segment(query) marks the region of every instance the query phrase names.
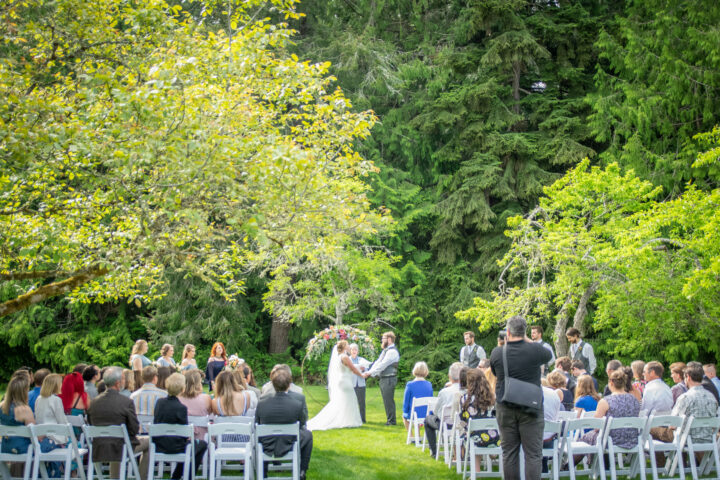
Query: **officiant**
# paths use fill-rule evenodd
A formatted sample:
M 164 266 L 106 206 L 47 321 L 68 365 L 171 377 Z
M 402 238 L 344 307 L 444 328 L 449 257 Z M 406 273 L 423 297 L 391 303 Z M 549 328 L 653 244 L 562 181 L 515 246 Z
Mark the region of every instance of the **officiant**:
M 366 381 L 364 377 L 356 375 L 353 375 L 353 386 L 358 402 L 361 418 L 363 423 L 366 423 Z M 361 372 L 366 372 L 372 363 L 364 358 L 359 356 L 359 346 L 354 343 L 349 346 L 350 354 L 350 358 L 352 362 Z
M 392 332 L 385 332 L 382 336 L 382 344 L 383 350 L 368 372 L 363 375 L 366 379 L 369 376 L 379 377 L 379 384 L 387 418 L 386 426 L 392 425 L 396 425 L 396 409 L 394 397 L 394 392 L 397 382 L 397 374 L 400 355 L 395 345 L 395 334 Z

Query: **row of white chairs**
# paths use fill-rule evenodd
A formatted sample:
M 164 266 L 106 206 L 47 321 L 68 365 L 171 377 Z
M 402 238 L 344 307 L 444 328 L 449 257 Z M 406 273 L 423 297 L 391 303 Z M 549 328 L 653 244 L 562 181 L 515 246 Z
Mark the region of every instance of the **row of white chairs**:
M 237 417 L 218 417 L 213 424 L 207 422 L 203 425 L 148 424 L 149 447 L 147 453 L 149 457 L 148 480 L 154 480 L 157 466 L 162 478 L 162 465 L 182 463 L 186 466 L 184 470 L 184 480 L 188 480 L 195 470 L 194 459 L 194 426 L 206 426 L 208 430 L 208 480 L 218 480 L 221 476 L 223 462 L 241 462 L 245 480 L 249 480 L 255 474 L 259 480 L 264 478 L 264 462 L 284 463 L 292 470 L 292 479 L 299 480 L 299 423 L 284 425 L 267 425 L 255 424 L 253 419 L 246 417 L 239 423 Z M 80 447 L 71 423 L 63 424 L 47 424 L 23 426 L 0 426 L 0 437 L 25 437 L 31 442 L 26 453 L 0 453 L 0 475 L 5 479 L 12 478 L 6 462 L 15 462 L 23 464 L 23 480 L 36 480 L 40 477 L 48 479 L 46 462 L 60 462 L 64 464 L 64 479 L 69 480 L 74 465 L 79 476 L 83 480 L 93 480 L 96 476 L 103 480 L 108 469 L 93 461 L 93 441 L 98 438 L 113 438 L 122 441 L 123 445 L 119 476 L 123 480 L 128 478 L 141 479 L 137 460 L 140 454 L 135 454 L 125 425 L 105 426 L 81 425 L 85 446 Z M 284 435 L 295 436 L 294 446 L 288 454 L 282 457 L 275 457 L 264 452 L 259 437 Z M 183 453 L 169 454 L 159 452 L 152 439 L 159 436 L 177 436 L 190 439 Z M 42 453 L 40 445 L 41 439 L 48 435 L 66 437 L 69 441 L 65 447 Z M 283 469 L 276 465 L 272 470 Z M 87 471 L 83 466 L 87 460 Z
M 594 412 L 571 411 L 561 412 L 557 422 L 545 422 L 544 433 L 555 435 L 552 447 L 543 449 L 543 456 L 549 460 L 552 469 L 542 477 L 558 480 L 560 476 L 568 476 L 573 480 L 579 475 L 590 475 L 607 479 L 603 456 L 607 455 L 610 461 L 609 467 L 612 480 L 616 480 L 618 475 L 645 478 L 647 466 L 646 455 L 650 457 L 650 467 L 653 480 L 659 480 L 661 475 L 665 478 L 684 479 L 686 470 L 683 460 L 683 452 L 688 454 L 692 479 L 698 480 L 704 475 L 710 475 L 714 469 L 716 477 L 720 476 L 720 450 L 718 446 L 718 433 L 720 429 L 720 417 L 702 418 L 656 414 L 648 416 L 645 411 L 638 417 L 594 418 Z M 502 464 L 502 451 L 500 447 L 477 448 L 472 441 L 463 443 L 458 426 L 461 418 L 456 413 L 451 429 L 441 420 L 437 437 L 436 460 L 440 458 L 442 452 L 446 464 L 451 468 L 455 464 L 457 473 L 474 479 L 478 477 L 503 477 Z M 436 397 L 414 399 L 411 413 L 407 444 L 414 440 L 419 447 L 419 428 L 424 426 L 424 418 L 418 418 L 416 407 L 427 406 L 427 414 L 433 412 L 437 401 Z M 632 448 L 624 448 L 613 443 L 610 431 L 623 428 L 636 429 L 638 443 Z M 467 431 L 488 430 L 499 430 L 495 418 L 469 420 Z M 650 430 L 657 427 L 672 427 L 675 432 L 673 442 L 667 443 L 654 440 L 650 434 Z M 697 428 L 706 428 L 712 430 L 712 441 L 708 443 L 694 443 L 690 432 Z M 596 445 L 590 445 L 580 440 L 583 432 L 598 429 Z M 581 465 L 586 467 L 578 470 L 573 460 L 576 455 L 592 455 L 592 463 L 588 466 L 585 459 Z M 664 469 L 660 472 L 656 460 L 656 453 L 664 453 L 667 458 Z M 440 419 L 453 417 L 451 405 L 446 405 L 439 415 Z M 478 455 L 484 462 L 484 471 L 476 470 L 475 459 Z M 696 461 L 695 453 L 702 454 L 700 465 Z M 493 471 L 493 458 L 497 459 L 497 471 Z M 426 437 L 423 436 L 422 446 L 424 451 Z M 560 467 L 567 463 L 567 471 Z M 524 459 L 521 451 L 521 468 Z

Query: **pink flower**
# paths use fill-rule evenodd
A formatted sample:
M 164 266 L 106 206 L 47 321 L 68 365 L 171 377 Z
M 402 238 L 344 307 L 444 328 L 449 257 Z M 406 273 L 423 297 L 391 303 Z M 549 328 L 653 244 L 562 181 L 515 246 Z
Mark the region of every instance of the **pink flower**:
M 326 334 L 322 337 L 324 337 L 324 339 L 328 340 L 330 337 L 328 334 Z

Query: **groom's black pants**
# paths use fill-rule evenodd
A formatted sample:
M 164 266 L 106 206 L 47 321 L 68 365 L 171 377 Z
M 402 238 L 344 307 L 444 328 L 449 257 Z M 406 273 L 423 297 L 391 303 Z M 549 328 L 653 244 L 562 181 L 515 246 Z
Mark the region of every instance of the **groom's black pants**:
M 387 423 L 392 424 L 396 424 L 396 409 L 394 397 L 394 393 L 397 382 L 397 376 L 388 376 L 386 377 L 380 377 L 379 384 L 387 418 Z

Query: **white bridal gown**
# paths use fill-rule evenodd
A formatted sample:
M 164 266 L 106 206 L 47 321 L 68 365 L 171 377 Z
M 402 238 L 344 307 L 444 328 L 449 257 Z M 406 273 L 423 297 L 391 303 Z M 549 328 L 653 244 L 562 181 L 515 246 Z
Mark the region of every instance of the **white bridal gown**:
M 329 402 L 318 414 L 307 422 L 307 429 L 312 431 L 356 427 L 362 426 L 362 422 L 357 399 L 352 383 L 353 372 L 341 362 L 341 358 L 334 347 L 328 370 L 328 380 Z

